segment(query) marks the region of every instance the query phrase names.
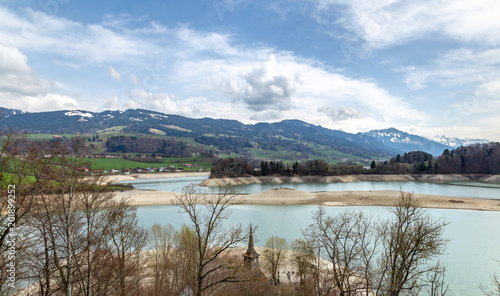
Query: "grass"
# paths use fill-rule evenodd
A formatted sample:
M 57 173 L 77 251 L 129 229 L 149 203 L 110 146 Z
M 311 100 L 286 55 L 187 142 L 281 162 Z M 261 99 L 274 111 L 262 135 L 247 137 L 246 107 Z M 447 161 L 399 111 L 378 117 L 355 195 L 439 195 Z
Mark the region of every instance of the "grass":
M 305 157 L 300 153 L 293 151 L 289 151 L 282 148 L 281 148 L 277 151 L 270 151 L 264 150 L 257 148 L 251 148 L 249 151 L 254 158 L 261 159 L 273 160 L 294 161 L 301 161 L 305 159 Z
M 290 161 L 302 161 L 308 159 L 322 159 L 331 164 L 343 163 L 345 159 L 366 164 L 372 162 L 361 157 L 341 152 L 326 146 L 315 144 L 305 141 L 299 142 L 314 149 L 307 159 L 302 153 L 290 150 L 285 147 L 277 147 L 278 151 L 272 151 L 260 149 L 257 142 L 251 141 L 253 148 L 246 150 L 254 159 L 260 159 Z M 87 145 L 92 145 L 95 154 L 99 154 L 106 153 L 106 142 L 108 137 L 119 136 L 130 136 L 165 139 L 170 139 L 182 142 L 188 145 L 219 154 L 219 158 L 234 157 L 243 157 L 245 154 L 237 153 L 229 153 L 220 150 L 216 147 L 198 143 L 193 138 L 187 137 L 170 136 L 163 131 L 156 129 L 150 129 L 155 134 L 127 133 L 123 133 L 124 126 L 117 126 L 105 129 L 92 134 L 85 134 L 84 137 L 89 138 L 98 136 L 101 141 L 87 142 Z M 91 159 L 93 169 L 99 168 L 106 170 L 128 168 L 141 168 L 165 166 L 173 165 L 177 168 L 183 167 L 186 170 L 197 170 L 201 168 L 211 169 L 211 164 L 207 163 L 200 163 L 199 159 L 195 162 L 199 165 L 197 168 L 189 168 L 176 165 L 170 160 L 163 160 L 163 163 L 147 163 L 121 159 Z M 31 139 L 40 140 L 48 140 L 54 138 L 54 134 L 33 134 L 27 136 Z M 284 140 L 293 140 L 279 135 L 274 137 Z M 63 136 L 70 138 L 76 136 L 69 134 L 61 134 L 58 136 Z M 213 134 L 205 134 L 205 136 L 211 137 L 216 136 Z M 194 161 L 184 161 L 191 164 Z M 170 127 L 175 129 L 175 126 Z
M 177 130 L 179 131 L 192 132 L 192 130 L 187 129 L 179 127 L 180 126 L 170 125 L 165 125 L 163 124 L 161 125 L 167 128 Z
M 154 163 L 142 162 L 119 158 L 87 158 L 84 160 L 89 161 L 93 169 L 100 169 L 107 170 L 116 169 L 118 170 L 130 168 L 140 168 L 145 169 L 149 167 L 173 166 L 176 168 L 182 168 L 186 171 L 197 171 L 201 169 L 209 170 L 212 166 L 205 158 L 199 157 L 182 157 L 178 158 L 161 158 L 162 162 Z M 191 168 L 183 166 L 181 165 L 187 163 L 196 164 L 199 166 Z
M 157 135 L 161 135 L 163 136 L 167 134 L 163 131 L 157 129 L 151 128 L 149 130 L 150 132 L 155 134 Z
M 74 137 L 77 135 L 73 134 L 28 134 L 27 137 L 28 139 L 33 140 L 50 140 L 55 138 L 55 136 L 65 137 L 69 139 Z
M 243 154 L 231 153 L 227 154 L 229 153 L 222 153 L 217 156 L 222 159 L 224 158 L 228 158 L 230 157 L 235 158 L 239 158 L 243 157 Z
M 19 178 L 17 174 L 10 173 L 4 172 L 1 181 L 1 188 L 6 188 L 10 185 L 16 185 L 16 194 L 19 194 L 19 187 L 26 190 L 32 187 L 36 182 L 35 176 L 29 175 L 25 175 L 22 177 L 21 184 L 19 184 Z M 132 189 L 131 187 L 116 185 L 91 185 L 91 188 L 96 189 L 103 189 L 106 191 L 127 190 Z M 54 181 L 49 181 L 49 187 L 45 187 L 45 191 L 49 193 L 53 193 L 58 191 L 58 189 L 61 185 L 61 183 Z M 77 184 L 77 188 L 88 188 L 89 185 Z

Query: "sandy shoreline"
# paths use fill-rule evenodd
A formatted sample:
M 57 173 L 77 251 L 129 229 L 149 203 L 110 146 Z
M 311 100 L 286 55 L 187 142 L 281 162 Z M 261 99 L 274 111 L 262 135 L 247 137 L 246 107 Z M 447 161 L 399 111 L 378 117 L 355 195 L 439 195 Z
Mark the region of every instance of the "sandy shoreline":
M 336 191 L 312 193 L 291 189 L 281 188 L 248 195 L 243 195 L 244 204 L 273 205 L 313 205 L 336 206 L 378 206 L 389 207 L 395 205 L 399 198 L 401 192 L 394 190 L 368 191 Z M 500 211 L 500 200 L 496 200 L 473 198 L 466 198 L 441 196 L 422 194 L 414 194 L 414 197 L 420 201 L 424 207 L 430 208 L 472 210 L 489 211 Z M 132 205 L 139 206 L 162 205 L 169 205 L 173 203 L 175 199 L 174 193 L 154 190 L 134 189 L 121 192 L 116 192 L 116 198 L 121 198 L 126 197 Z
M 278 184 L 285 183 L 313 183 L 311 182 L 324 183 L 352 182 L 367 181 L 379 181 L 383 182 L 394 181 L 398 182 L 411 181 L 447 182 L 448 181 L 476 181 L 494 183 L 500 183 L 500 175 L 472 175 L 450 174 L 422 174 L 418 175 L 412 174 L 388 175 L 379 175 L 363 174 L 361 175 L 324 176 L 259 176 L 228 178 L 211 178 L 206 180 L 201 183 L 202 186 L 214 186 L 231 184 L 236 185 L 256 184 L 265 183 L 274 183 Z
M 211 172 L 171 172 L 167 173 L 150 173 L 132 174 L 126 175 L 122 174 L 118 175 L 109 175 L 105 177 L 107 182 L 115 183 L 119 182 L 132 181 L 144 179 L 148 179 L 171 178 L 191 177 L 204 176 L 209 176 Z
M 500 175 L 472 175 L 450 174 L 432 174 L 428 175 L 424 174 L 416 175 L 407 174 L 393 175 L 376 175 L 364 174 L 362 175 L 323 176 L 272 176 L 225 178 L 212 178 L 205 180 L 200 184 L 203 186 L 215 186 L 231 184 L 238 185 L 268 183 L 282 184 L 283 183 L 306 183 L 313 182 L 324 183 L 347 182 L 370 181 L 379 181 L 383 182 L 394 181 L 398 182 L 411 181 L 447 182 L 448 181 L 477 181 L 491 183 L 500 183 Z M 211 172 L 171 172 L 169 173 L 147 173 L 124 175 L 110 175 L 106 177 L 107 181 L 113 183 L 131 181 L 145 179 L 174 178 L 186 177 L 209 176 Z
M 387 207 L 395 205 L 400 195 L 400 191 L 392 190 L 370 191 L 336 191 L 312 193 L 291 189 L 281 188 L 243 196 L 244 204 L 279 205 L 313 205 L 336 206 L 380 206 Z M 413 175 L 347 175 L 349 176 L 309 177 L 255 177 L 208 179 L 201 183 L 206 186 L 216 186 L 230 183 L 234 185 L 257 183 L 278 183 L 321 182 L 345 182 L 368 181 L 413 181 L 418 180 L 433 181 L 456 181 L 471 180 L 471 178 L 463 175 L 419 175 L 418 179 Z M 500 200 L 455 197 L 420 194 L 413 194 L 417 199 L 421 201 L 422 205 L 427 208 L 456 209 L 490 211 L 500 211 Z M 115 192 L 116 198 L 128 198 L 130 203 L 135 206 L 170 205 L 175 201 L 175 194 L 170 192 L 140 189 L 131 190 L 119 191 Z M 114 182 L 132 181 L 143 179 L 172 178 L 196 176 L 208 176 L 210 172 L 180 172 L 178 173 L 159 173 L 109 176 L 107 181 Z M 499 175 L 475 176 L 473 180 L 484 181 L 499 181 Z

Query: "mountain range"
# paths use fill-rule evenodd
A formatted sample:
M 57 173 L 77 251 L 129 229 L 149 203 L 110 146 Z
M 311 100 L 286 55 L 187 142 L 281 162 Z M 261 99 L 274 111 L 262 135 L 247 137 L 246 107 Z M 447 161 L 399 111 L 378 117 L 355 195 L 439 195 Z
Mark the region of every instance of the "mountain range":
M 458 146 L 477 142 L 484 143 L 488 140 L 478 140 L 447 138 L 443 136 L 431 139 L 411 134 L 392 128 L 355 134 L 329 129 L 297 120 L 285 120 L 273 123 L 244 124 L 235 120 L 204 118 L 190 118 L 142 109 L 131 109 L 123 111 L 112 111 L 94 112 L 78 110 L 68 110 L 45 112 L 23 112 L 19 110 L 0 108 L 1 115 L 0 122 L 2 129 L 7 128 L 32 134 L 91 134 L 114 127 L 121 127 L 121 133 L 129 134 L 155 135 L 159 137 L 168 137 L 180 139 L 191 139 L 193 143 L 211 147 L 219 153 L 233 153 L 254 157 L 266 151 L 271 151 L 275 154 L 282 154 L 284 159 L 307 158 L 314 156 L 328 157 L 342 159 L 354 157 L 369 159 L 377 157 L 387 158 L 395 155 L 418 150 L 427 152 L 436 156 L 441 154 L 445 149 L 452 149 Z

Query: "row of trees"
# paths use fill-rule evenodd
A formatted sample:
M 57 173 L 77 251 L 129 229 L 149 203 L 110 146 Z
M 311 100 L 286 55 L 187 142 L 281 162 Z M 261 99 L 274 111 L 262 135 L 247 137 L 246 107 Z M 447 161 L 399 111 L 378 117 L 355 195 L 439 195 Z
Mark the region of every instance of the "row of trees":
M 335 216 L 328 215 L 321 206 L 313 216 L 313 223 L 302 231 L 303 237 L 292 243 L 292 251 L 285 260 L 283 250 L 287 245 L 284 238 L 272 237 L 265 243 L 268 250 L 264 255 L 265 262 L 264 267 L 275 281 L 277 271 L 286 259 L 297 267 L 297 274 L 300 279 L 300 295 L 416 295 L 420 294 L 437 295 L 446 295 L 449 286 L 444 282 L 445 266 L 438 261 L 439 257 L 444 251 L 448 240 L 442 236 L 447 222 L 432 219 L 415 199 L 410 194 L 402 193 L 398 204 L 391 211 L 394 217 L 387 221 L 378 221 L 362 212 L 345 211 Z
M 86 167 L 84 159 L 88 152 L 83 139 L 75 139 L 69 145 L 65 142 L 33 142 L 11 132 L 1 136 L 0 180 L 4 191 L 9 193 L 9 198 L 2 198 L 0 206 L 0 295 L 24 294 L 49 295 L 253 295 L 256 287 L 262 290 L 262 295 L 274 295 L 265 291 L 271 287 L 259 272 L 245 268 L 241 254 L 233 248 L 248 240 L 248 231 L 240 225 L 228 228 L 221 224 L 230 214 L 229 206 L 239 202 L 238 195 L 229 188 L 221 189 L 218 194 L 204 195 L 192 186 L 184 189 L 182 193 L 176 196 L 176 202 L 193 223 L 176 231 L 168 226 L 154 225 L 149 232 L 138 225 L 136 208 L 129 206 L 126 200 L 117 200 L 107 188 L 102 176 L 84 174 L 81 168 Z M 23 292 L 16 292 L 16 288 L 30 284 Z M 246 285 L 252 282 L 252 290 Z
M 302 162 L 295 162 L 291 164 L 285 164 L 281 161 L 262 161 L 260 165 L 260 171 L 255 174 L 264 176 L 271 175 L 281 175 L 290 176 L 294 175 L 305 176 L 318 175 L 316 176 L 338 175 L 359 174 L 363 173 L 363 167 L 360 165 L 334 164 L 328 164 L 326 161 L 319 159 L 309 160 Z
M 146 238 L 146 231 L 138 226 L 135 208 L 129 206 L 125 200 L 115 200 L 112 194 L 107 188 L 102 177 L 85 175 L 82 170 L 86 165 L 83 160 L 88 153 L 84 139 L 75 139 L 68 145 L 64 141 L 42 142 L 27 141 L 24 137 L 11 133 L 2 135 L 1 180 L 2 187 L 13 189 L 7 200 L 2 197 L 0 229 L 1 234 L 0 245 L 2 251 L 0 259 L 0 294 L 9 296 L 19 284 L 35 282 L 36 295 L 129 295 L 130 291 L 136 291 L 140 267 L 134 263 L 139 257 L 139 251 L 143 248 Z
M 226 158 L 221 160 L 211 169 L 211 177 L 230 177 L 253 176 L 272 176 L 274 175 L 289 176 L 297 175 L 302 176 L 309 176 L 313 175 L 320 176 L 358 174 L 365 173 L 361 165 L 346 165 L 344 164 L 332 165 L 323 160 L 318 159 L 314 160 L 310 160 L 302 162 L 286 163 L 282 161 L 261 161 L 260 168 L 256 169 L 252 163 L 243 158 Z
M 431 174 L 435 173 L 442 174 L 496 174 L 500 173 L 500 143 L 489 143 L 487 144 L 477 144 L 450 150 L 446 149 L 441 156 L 435 158 L 431 155 L 421 151 L 417 151 L 406 153 L 402 156 L 398 155 L 387 162 L 378 164 L 372 163 L 370 173 L 389 174 L 414 173 L 426 173 Z
M 137 153 L 160 154 L 164 156 L 189 156 L 195 153 L 202 152 L 202 149 L 187 145 L 183 142 L 170 139 L 149 138 L 145 137 L 125 136 L 115 136 L 107 139 L 106 146 L 108 152 L 132 153 Z
M 296 175 L 300 176 L 309 175 L 316 176 L 362 174 L 419 174 L 423 173 L 432 174 L 500 174 L 500 143 L 490 143 L 488 144 L 477 144 L 452 150 L 445 150 L 441 156 L 434 158 L 431 154 L 421 151 L 415 151 L 396 156 L 388 161 L 381 163 L 372 162 L 369 170 L 365 170 L 361 165 L 329 164 L 325 160 L 317 159 L 300 162 L 286 163 L 282 161 L 261 161 L 260 167 L 255 168 L 253 164 L 244 158 L 229 158 L 220 160 L 212 170 L 211 177 L 269 176 L 277 175 L 284 176 L 291 176 Z
M 437 158 L 436 163 L 438 167 L 438 172 L 445 173 L 479 173 L 500 174 L 500 143 L 489 143 L 487 144 L 477 144 L 458 148 L 450 151 L 445 150 L 443 154 Z

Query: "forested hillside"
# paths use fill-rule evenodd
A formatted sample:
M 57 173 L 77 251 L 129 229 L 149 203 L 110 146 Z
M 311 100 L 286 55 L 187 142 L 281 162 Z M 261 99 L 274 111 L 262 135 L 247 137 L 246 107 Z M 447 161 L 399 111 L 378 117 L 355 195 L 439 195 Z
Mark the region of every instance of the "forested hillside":
M 254 125 L 246 124 L 233 120 L 202 118 L 192 118 L 139 109 L 132 109 L 124 111 L 105 111 L 100 113 L 83 111 L 63 111 L 32 113 L 23 112 L 6 109 L 0 123 L 2 127 L 33 134 L 51 135 L 70 134 L 87 135 L 94 146 L 106 148 L 105 152 L 128 153 L 159 153 L 167 155 L 182 155 L 196 151 L 213 152 L 220 155 L 231 155 L 255 160 L 268 159 L 292 161 L 299 161 L 311 158 L 320 158 L 331 162 L 360 161 L 365 162 L 372 158 L 387 158 L 399 151 L 387 147 L 372 137 L 332 130 L 297 120 L 286 120 L 274 123 L 258 123 Z M 91 139 L 112 128 L 118 132 L 111 137 L 100 137 L 103 145 L 95 144 Z M 162 141 L 146 139 L 156 137 Z M 142 143 L 133 137 L 144 139 Z M 147 144 L 153 147 L 146 148 Z
M 410 173 L 465 174 L 496 174 L 500 173 L 500 143 L 476 144 L 451 150 L 445 149 L 441 156 L 434 158 L 430 154 L 420 151 L 406 153 L 402 156 L 398 155 L 387 162 L 377 164 L 373 167 L 373 171 L 379 173 Z
M 251 160 L 256 167 L 262 161 L 300 162 L 313 159 L 320 159 L 332 164 L 342 163 L 367 165 L 373 160 L 387 160 L 398 153 L 402 155 L 414 150 L 422 151 L 436 155 L 446 149 L 451 152 L 453 148 L 421 137 L 403 132 L 393 128 L 355 134 L 329 129 L 297 120 L 285 120 L 273 123 L 244 124 L 234 120 L 203 118 L 190 118 L 142 109 L 131 109 L 123 111 L 114 111 L 92 112 L 76 110 L 32 113 L 9 109 L 2 109 L 3 117 L 0 117 L 0 127 L 27 133 L 44 138 L 67 136 L 78 134 L 89 138 L 89 145 L 96 147 L 99 153 L 153 153 L 165 156 L 188 156 L 194 153 L 212 153 L 221 157 L 243 157 Z M 456 165 L 440 160 L 438 164 L 447 167 L 447 171 L 457 171 Z M 382 171 L 395 169 L 390 166 L 379 169 Z M 404 167 L 393 166 L 398 169 L 409 170 Z M 116 130 L 111 135 L 110 130 Z
M 431 154 L 421 151 L 416 151 L 395 156 L 388 161 L 378 163 L 372 161 L 370 168 L 364 168 L 360 165 L 331 164 L 319 159 L 300 162 L 266 161 L 262 161 L 259 166 L 254 166 L 245 159 L 227 158 L 219 161 L 211 172 L 211 177 L 266 176 L 270 175 L 289 176 L 296 175 L 300 176 L 309 175 L 323 176 L 334 175 L 365 174 L 418 174 L 422 173 L 431 174 L 500 174 L 500 143 L 489 143 L 487 144 L 477 144 L 450 150 L 446 149 L 441 156 L 434 158 Z
M 122 136 L 118 137 L 110 137 L 106 142 L 107 152 L 133 153 L 160 154 L 168 157 L 171 156 L 188 156 L 192 154 L 202 152 L 202 150 L 196 147 L 188 146 L 183 142 L 177 141 L 170 139 L 148 138 L 142 138 L 134 136 Z
M 443 173 L 483 173 L 500 174 L 500 143 L 490 143 L 488 144 L 477 144 L 452 150 L 445 150 L 443 154 L 439 157 L 437 159 L 436 163 L 438 172 Z

